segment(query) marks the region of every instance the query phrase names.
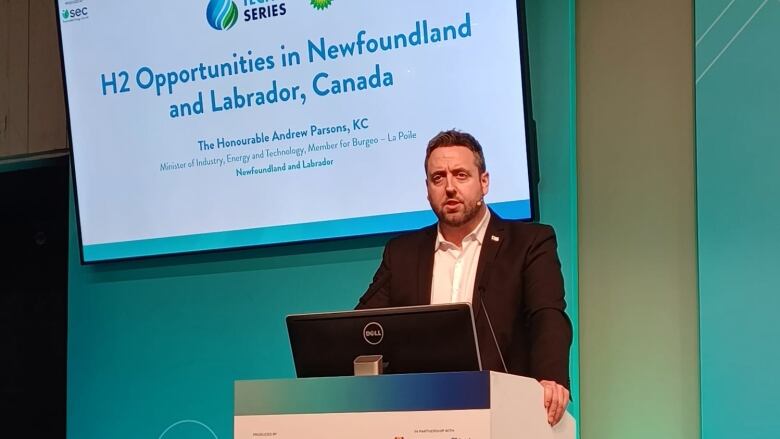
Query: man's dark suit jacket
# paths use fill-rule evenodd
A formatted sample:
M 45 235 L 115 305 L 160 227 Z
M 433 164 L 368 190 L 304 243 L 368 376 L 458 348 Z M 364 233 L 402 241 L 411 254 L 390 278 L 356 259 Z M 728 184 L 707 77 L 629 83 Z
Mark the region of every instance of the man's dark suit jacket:
M 492 212 L 482 245 L 477 268 L 472 304 L 483 369 L 504 371 L 488 322 L 488 315 L 509 373 L 554 381 L 570 389 L 568 368 L 569 352 L 572 336 L 571 322 L 565 313 L 564 290 L 554 231 L 550 226 L 503 220 Z M 357 309 L 421 305 L 430 304 L 434 254 L 437 229 L 435 225 L 391 239 L 386 245 L 382 261 L 365 295 L 360 300 Z

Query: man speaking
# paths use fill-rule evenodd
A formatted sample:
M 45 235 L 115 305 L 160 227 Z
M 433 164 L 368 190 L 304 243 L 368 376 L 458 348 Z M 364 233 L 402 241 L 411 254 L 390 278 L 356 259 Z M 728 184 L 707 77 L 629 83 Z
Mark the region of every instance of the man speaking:
M 430 140 L 426 152 L 425 165 L 428 200 L 438 219 L 437 224 L 392 239 L 386 245 L 381 263 L 366 294 L 359 300 L 358 309 L 462 302 L 471 302 L 483 368 L 536 378 L 544 388 L 544 404 L 547 410 L 549 423 L 554 425 L 560 420 L 569 401 L 569 383 L 568 363 L 572 332 L 571 323 L 565 312 L 564 290 L 554 231 L 548 226 L 501 219 L 484 204 L 484 197 L 489 191 L 489 178 L 481 146 L 475 138 L 467 133 L 452 130 L 440 133 Z

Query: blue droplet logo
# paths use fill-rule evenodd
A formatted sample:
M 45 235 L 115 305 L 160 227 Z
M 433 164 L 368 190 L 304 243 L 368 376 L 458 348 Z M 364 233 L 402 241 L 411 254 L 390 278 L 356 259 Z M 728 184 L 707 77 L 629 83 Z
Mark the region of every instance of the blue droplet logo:
M 206 14 L 207 21 L 211 27 L 217 30 L 227 30 L 233 27 L 237 21 L 238 13 L 238 9 L 235 3 L 231 0 L 210 0 L 207 7 Z

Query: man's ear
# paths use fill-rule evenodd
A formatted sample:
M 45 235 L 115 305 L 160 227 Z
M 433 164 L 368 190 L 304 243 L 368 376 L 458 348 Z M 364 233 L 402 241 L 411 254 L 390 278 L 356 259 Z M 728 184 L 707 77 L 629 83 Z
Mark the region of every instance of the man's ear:
M 480 177 L 480 181 L 482 188 L 482 195 L 484 196 L 488 194 L 489 190 L 489 174 L 486 170 L 486 172 L 482 173 Z

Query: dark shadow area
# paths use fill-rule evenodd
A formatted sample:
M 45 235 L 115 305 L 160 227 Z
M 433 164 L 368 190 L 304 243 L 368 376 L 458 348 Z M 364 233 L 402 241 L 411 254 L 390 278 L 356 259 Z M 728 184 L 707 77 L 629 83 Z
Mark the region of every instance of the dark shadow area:
M 0 409 L 2 413 L 4 432 L 25 431 L 36 437 L 65 437 L 66 389 L 68 213 L 68 156 L 63 156 L 53 159 L 47 159 L 32 167 L 28 163 L 5 167 L 0 176 L 0 238 L 3 258 L 0 267 Z

